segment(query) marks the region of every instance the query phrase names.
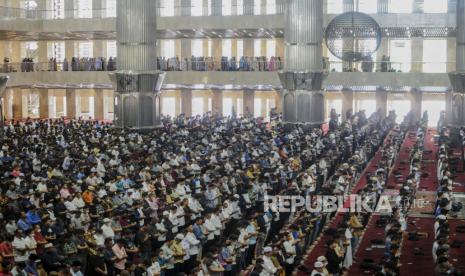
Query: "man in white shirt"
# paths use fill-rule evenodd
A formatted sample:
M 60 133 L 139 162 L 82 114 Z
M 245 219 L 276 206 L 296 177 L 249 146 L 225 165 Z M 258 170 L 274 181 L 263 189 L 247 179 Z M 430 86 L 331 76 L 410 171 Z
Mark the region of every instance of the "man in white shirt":
M 263 261 L 263 272 L 262 270 L 263 275 L 272 276 L 277 272 L 277 268 L 274 265 L 272 259 L 271 261 L 272 252 L 272 248 L 270 247 L 265 247 L 263 250 L 264 256 L 262 257 Z
M 14 256 L 14 260 L 16 263 L 19 262 L 24 262 L 28 260 L 29 254 L 27 246 L 27 241 L 22 230 L 18 229 L 15 233 L 15 236 L 12 243 L 13 250 Z
M 103 221 L 104 224 L 101 227 L 102 233 L 105 239 L 108 238 L 114 239 L 115 235 L 115 233 L 112 227 L 111 226 L 111 221 L 109 218 L 105 218 Z

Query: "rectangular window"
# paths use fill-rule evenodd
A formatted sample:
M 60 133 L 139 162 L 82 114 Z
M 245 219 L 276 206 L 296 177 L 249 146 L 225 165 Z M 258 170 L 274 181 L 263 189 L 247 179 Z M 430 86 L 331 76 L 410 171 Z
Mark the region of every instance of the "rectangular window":
M 267 59 L 269 59 L 276 56 L 276 41 L 272 39 L 268 39 L 267 41 L 266 39 L 266 55 Z
M 175 10 L 174 5 L 174 1 L 172 0 L 163 0 L 161 4 L 162 4 L 161 8 L 161 12 L 160 15 L 166 17 L 170 17 L 174 16 L 174 12 Z
M 254 15 L 260 15 L 261 13 L 261 0 L 254 0 Z
M 244 56 L 244 44 L 242 39 L 238 39 L 240 40 L 237 40 L 237 57 L 238 59 L 243 56 Z
M 171 58 L 175 56 L 175 41 L 173 40 L 162 40 L 161 55 L 163 57 L 167 58 Z
M 106 7 L 105 11 L 106 17 L 116 17 L 116 0 L 106 0 Z
M 358 11 L 364 13 L 370 14 L 374 14 L 377 13 L 378 6 L 377 5 L 378 0 L 358 0 Z
M 276 14 L 276 0 L 266 0 L 266 14 Z
M 222 56 L 230 58 L 232 57 L 232 40 L 230 39 L 223 39 L 222 42 Z
M 338 115 L 342 113 L 342 99 L 328 99 L 326 102 L 326 119 L 327 117 L 328 119 L 332 109 L 334 109 Z
M 93 57 L 93 43 L 90 41 L 84 41 L 82 42 L 76 42 L 75 44 L 75 48 L 74 52 L 76 53 L 79 58 L 86 57 Z
M 34 41 L 30 41 L 32 42 L 24 42 L 24 43 L 21 48 L 21 58 L 33 58 L 37 56 L 38 44 L 38 42 Z
M 203 112 L 204 106 L 204 99 L 201 97 L 193 97 L 192 100 L 192 116 L 203 115 L 204 111 Z
M 107 41 L 107 58 L 112 57 L 117 57 L 117 46 L 116 41 Z
M 200 57 L 203 56 L 203 40 L 199 39 L 193 39 L 195 40 L 191 40 L 191 49 L 192 53 L 191 54 L 196 57 Z
M 447 13 L 448 11 L 448 1 L 446 0 L 424 0 L 424 13 Z
M 341 14 L 343 11 L 343 1 L 341 0 L 327 0 L 327 13 L 330 14 Z M 375 0 L 370 0 L 373 1 Z
M 167 115 L 174 117 L 176 116 L 176 98 L 174 97 L 162 97 L 162 114 L 166 116 Z
M 231 116 L 233 112 L 232 111 L 233 107 L 233 103 L 232 98 L 224 98 L 223 101 L 223 116 Z
M 262 107 L 262 103 L 261 98 L 254 98 L 254 117 L 257 118 L 262 116 L 262 112 L 261 112 Z
M 444 39 L 427 39 L 423 41 L 423 72 L 428 73 L 445 73 L 447 70 L 447 41 Z
M 231 0 L 223 0 L 222 3 L 222 15 L 225 16 L 230 16 L 232 13 L 232 5 Z
M 57 62 L 62 62 L 65 56 L 65 42 L 63 41 L 59 42 L 48 42 L 47 45 L 47 55 L 48 59 L 52 58 L 56 58 Z
M 92 18 L 92 0 L 77 0 L 77 9 L 76 7 L 77 13 L 77 17 L 80 18 Z
M 202 16 L 203 14 L 203 0 L 191 0 L 191 4 L 192 8 L 191 9 L 191 15 L 194 16 Z
M 411 44 L 411 40 L 390 40 L 390 49 L 389 53 L 390 53 L 391 68 L 392 68 L 398 71 L 407 72 L 411 72 L 412 53 Z
M 413 9 L 413 1 L 415 0 L 390 0 L 389 5 L 389 13 L 412 13 Z
M 261 44 L 262 46 L 262 40 L 260 39 L 254 39 L 254 57 L 258 57 L 262 56 L 262 49 Z

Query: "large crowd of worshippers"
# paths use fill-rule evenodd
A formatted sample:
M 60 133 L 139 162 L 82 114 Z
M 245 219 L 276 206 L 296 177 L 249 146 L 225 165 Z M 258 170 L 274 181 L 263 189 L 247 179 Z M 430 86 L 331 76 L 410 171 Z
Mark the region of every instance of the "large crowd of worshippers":
M 439 145 L 437 169 L 437 177 L 438 181 L 437 198 L 435 208 L 434 241 L 432 249 L 432 253 L 435 264 L 435 272 L 439 275 L 461 275 L 453 266 L 452 262 L 450 262 L 449 250 L 452 248 L 459 248 L 463 245 L 463 241 L 453 239 L 452 229 L 448 221 L 449 217 L 457 217 L 457 213 L 463 208 L 462 204 L 453 200 L 454 184 L 455 173 L 453 168 L 452 163 L 458 163 L 457 159 L 453 158 L 452 142 L 450 139 L 450 131 L 448 128 L 439 126 Z M 464 225 L 458 225 L 454 231 L 464 233 L 465 229 Z M 464 127 L 460 130 L 462 141 L 464 137 Z M 461 157 L 463 159 L 463 151 Z
M 286 128 L 278 122 L 271 125 L 259 119 L 245 118 L 226 118 L 210 114 L 189 118 L 183 116 L 163 121 L 164 127 L 145 134 L 97 122 L 52 120 L 29 120 L 9 125 L 2 136 L 0 156 L 1 172 L 0 188 L 1 226 L 0 236 L 1 275 L 236 275 L 245 270 L 252 275 L 289 275 L 298 267 L 303 254 L 321 233 L 326 223 L 334 214 L 305 212 L 281 213 L 273 209 L 263 210 L 266 195 L 288 195 L 343 194 L 347 193 L 395 123 L 395 116 L 380 118 L 377 112 L 368 119 L 363 112 L 357 112 L 341 125 L 333 124 L 327 134 L 320 129 L 305 130 L 299 126 Z M 337 258 L 321 256 L 315 267 L 322 271 L 311 275 L 337 274 L 347 263 Z M 356 242 L 356 235 L 357 226 L 348 227 L 364 217 L 355 213 L 337 241 Z M 379 188 L 376 181 L 364 189 L 364 193 L 377 193 Z M 346 257 L 350 261 L 352 252 L 340 250 Z

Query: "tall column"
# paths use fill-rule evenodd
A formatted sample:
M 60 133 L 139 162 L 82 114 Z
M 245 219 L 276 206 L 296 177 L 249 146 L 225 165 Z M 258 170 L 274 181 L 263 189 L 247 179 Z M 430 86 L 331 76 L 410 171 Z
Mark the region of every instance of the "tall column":
M 191 44 L 191 40 L 189 39 L 182 39 L 180 40 L 181 44 L 181 53 L 180 58 L 190 58 L 192 54 Z
M 28 104 L 27 93 L 21 89 L 19 88 L 14 88 L 13 91 L 13 119 L 18 120 L 20 120 L 28 117 Z
M 42 89 L 38 89 L 39 95 L 39 117 L 44 119 L 49 118 L 50 118 L 50 93 L 48 89 L 44 89 L 40 88 Z
M 278 113 L 282 113 L 282 106 L 283 108 L 282 99 L 282 92 L 281 90 L 277 90 L 275 95 L 276 110 Z
M 155 60 L 156 58 L 156 37 L 152 31 L 156 29 L 157 9 L 157 1 L 149 0 L 119 0 L 117 3 L 117 21 L 116 19 L 118 62 L 118 72 L 110 74 L 116 88 L 115 91 L 115 117 L 114 124 L 119 127 L 131 127 L 137 129 L 148 129 L 161 126 L 160 116 L 161 106 L 160 93 L 165 74 L 166 73 L 157 71 Z
M 423 13 L 424 11 L 423 7 L 424 3 L 424 0 L 414 0 L 413 3 L 413 9 L 412 7 L 413 13 Z
M 211 8 L 212 14 L 210 15 L 215 16 L 221 16 L 222 14 L 222 0 L 212 0 L 211 3 L 212 7 Z
M 448 0 L 448 13 L 456 13 L 457 1 L 458 0 Z
M 95 92 L 94 111 L 95 119 L 100 121 L 105 119 L 105 110 L 104 93 L 103 89 L 95 89 L 94 92 Z
M 65 18 L 74 18 L 75 16 L 75 9 L 74 0 L 64 0 L 64 14 Z
M 105 8 L 105 0 L 92 0 L 92 17 L 95 18 L 101 18 L 105 16 L 106 15 Z
M 385 91 L 380 90 L 376 91 L 376 110 L 380 112 L 381 117 L 384 118 L 387 114 L 387 106 L 388 92 L 386 91 Z
M 285 19 L 285 49 L 284 70 L 279 75 L 283 88 L 283 120 L 288 123 L 303 123 L 312 126 L 318 126 L 324 122 L 324 97 L 322 89 L 322 84 L 324 77 L 322 59 L 323 23 L 323 0 L 315 0 L 311 1 L 303 0 L 288 0 L 285 4 L 286 6 Z
M 77 93 L 75 89 L 71 89 L 67 88 L 66 91 L 66 117 L 69 119 L 76 119 L 78 114 L 77 111 L 78 108 L 77 107 L 78 102 L 77 99 Z
M 416 89 L 412 89 L 409 93 L 408 97 L 410 98 L 411 102 L 411 108 L 414 118 L 413 117 L 414 121 L 415 122 L 419 121 L 422 117 L 422 92 Z
M 456 38 L 454 37 L 450 37 L 448 38 L 447 39 L 447 72 L 451 72 L 456 70 Z
M 0 129 L 0 133 L 3 132 L 4 120 L 4 118 L 8 116 L 9 111 L 8 104 L 8 97 L 5 96 L 6 85 L 8 81 L 9 77 L 7 76 L 0 76 Z
M 465 0 L 457 0 L 456 24 L 457 28 L 456 41 L 456 71 L 448 74 L 453 88 L 452 94 L 445 98 L 448 102 L 446 112 L 448 113 L 449 123 L 450 124 L 457 127 L 465 125 Z
M 349 110 L 353 110 L 354 92 L 351 90 L 347 90 L 342 92 L 343 97 L 342 106 L 342 112 L 341 117 L 342 115 L 342 120 L 345 121 L 348 119 L 346 115 Z
M 378 13 L 383 14 L 385 14 L 389 12 L 389 0 L 377 0 L 378 2 Z M 374 1 L 376 0 L 372 0 Z
M 191 0 L 181 0 L 181 16 L 191 16 Z
M 96 57 L 105 57 L 106 55 L 106 40 L 95 40 L 92 42 L 93 50 L 93 56 Z
M 244 41 L 243 50 L 244 48 L 244 56 L 251 57 L 255 56 L 254 55 L 254 39 L 249 38 L 245 38 Z
M 217 113 L 221 115 L 222 117 L 223 111 L 223 95 L 222 91 L 217 89 L 213 89 L 212 92 L 212 113 L 215 114 Z
M 243 111 L 244 115 L 252 116 L 253 118 L 254 114 L 254 107 L 255 91 L 250 89 L 245 89 L 243 92 Z
M 181 113 L 185 114 L 185 116 L 190 117 L 192 116 L 192 90 L 188 89 L 182 89 L 181 92 Z
M 411 64 L 411 71 L 414 72 L 422 72 L 423 66 L 424 65 L 420 62 L 418 62 L 423 60 L 423 38 L 422 38 L 414 37 L 416 38 L 411 38 L 411 48 L 412 58 L 411 60 L 415 62 Z M 405 68 L 401 68 L 402 72 L 406 72 Z

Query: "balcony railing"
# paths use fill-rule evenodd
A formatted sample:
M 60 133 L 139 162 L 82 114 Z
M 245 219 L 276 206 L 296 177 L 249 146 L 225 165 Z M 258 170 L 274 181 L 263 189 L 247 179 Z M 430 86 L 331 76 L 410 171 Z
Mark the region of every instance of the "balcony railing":
M 216 59 L 202 60 L 178 60 L 174 58 L 170 59 L 157 59 L 158 69 L 162 71 L 213 71 L 232 72 L 236 71 L 259 72 L 275 72 L 283 69 L 284 61 L 279 58 L 269 59 L 237 60 L 236 61 Z M 430 62 L 416 61 L 407 63 L 395 62 L 359 62 L 349 63 L 337 61 L 335 62 L 325 62 L 323 67 L 326 72 L 375 72 L 408 73 L 447 73 L 455 70 L 455 62 Z M 97 64 L 93 61 L 87 61 L 71 62 L 66 63 L 60 62 L 42 62 L 0 63 L 0 73 L 34 72 L 57 71 L 113 71 L 117 69 L 117 63 L 115 59 L 113 63 L 108 69 L 108 62 Z

